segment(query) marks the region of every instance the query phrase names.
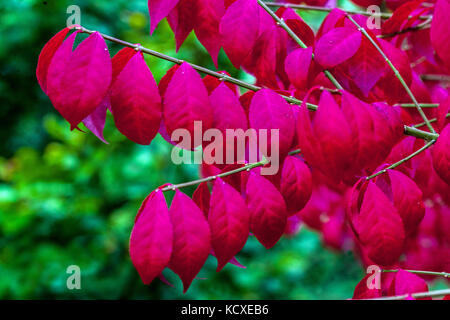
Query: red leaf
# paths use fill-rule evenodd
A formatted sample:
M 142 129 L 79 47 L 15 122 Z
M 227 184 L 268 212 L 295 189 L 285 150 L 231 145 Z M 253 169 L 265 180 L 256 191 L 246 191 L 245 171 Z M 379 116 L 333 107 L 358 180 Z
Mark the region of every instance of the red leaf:
M 175 7 L 178 4 L 179 0 L 148 0 L 148 4 L 150 19 L 150 34 L 152 34 L 161 20 L 168 16 L 168 15 Z
M 200 184 L 199 185 L 195 191 L 194 191 L 192 199 L 202 211 L 205 217 L 207 218 L 208 216 L 209 211 L 211 194 L 210 193 L 207 182 L 204 182 Z
M 218 178 L 215 183 L 212 191 L 210 207 L 208 218 L 211 230 L 212 245 L 218 261 L 217 271 L 221 270 L 244 246 L 248 237 L 249 233 L 250 214 L 244 200 L 238 192 L 232 187 L 224 182 L 222 179 Z
M 187 37 L 193 29 L 197 19 L 197 14 L 198 4 L 197 0 L 188 0 L 190 1 L 183 0 L 178 3 L 176 7 L 172 10 L 167 18 L 169 25 L 173 31 L 175 35 L 176 45 L 176 50 L 177 52 Z
M 137 52 L 135 49 L 129 47 L 125 47 L 118 52 L 117 53 L 111 60 L 112 60 L 112 83 L 114 83 L 120 73 L 127 64 L 129 61 Z
M 106 96 L 104 100 L 94 111 L 93 113 L 83 120 L 83 124 L 96 136 L 104 143 L 108 144 L 108 142 L 104 139 L 103 132 L 105 124 L 107 111 L 110 106 L 109 96 Z
M 414 274 L 401 269 L 395 274 L 394 280 L 393 280 L 389 289 L 389 295 L 399 295 L 410 294 L 420 292 L 428 292 L 428 286 L 424 280 L 418 276 Z M 422 299 L 424 300 L 431 300 L 431 297 L 427 298 Z
M 251 172 L 248 179 L 246 188 L 247 202 L 248 207 L 251 213 L 251 221 L 250 228 L 253 233 L 261 244 L 268 249 L 272 247 L 276 244 L 283 234 L 287 223 L 287 216 L 286 205 L 282 196 L 272 183 L 258 174 Z
M 210 95 L 220 84 L 225 83 L 226 86 L 231 89 L 233 93 L 239 95 L 239 87 L 229 82 L 224 82 L 218 78 L 210 75 L 208 75 L 203 78 L 203 82 L 208 91 Z M 229 73 L 225 71 L 221 71 L 220 73 L 230 76 L 230 74 Z
M 310 67 L 312 64 L 312 46 L 305 49 L 301 48 L 291 52 L 286 58 L 285 63 L 285 70 L 291 83 L 298 89 L 306 89 L 311 68 Z
M 160 190 L 156 190 L 149 195 L 144 201 L 137 215 L 130 239 L 130 257 L 144 284 L 150 284 L 154 278 L 158 276 L 168 264 L 172 253 L 173 232 L 168 210 L 163 194 Z
M 220 34 L 222 38 L 223 47 L 225 52 L 235 67 L 239 68 L 247 56 L 251 51 L 257 39 L 259 30 L 257 23 L 252 23 L 252 21 L 258 21 L 259 17 L 259 8 L 257 2 L 254 0 L 238 0 L 228 7 L 220 23 Z
M 436 143 L 432 148 L 433 166 L 437 173 L 446 183 L 450 185 L 450 125 L 448 123 L 441 133 Z
M 133 141 L 139 144 L 145 145 L 149 145 L 159 130 L 161 119 L 161 100 L 156 83 L 144 59 L 142 53 L 138 53 L 131 58 L 118 76 L 111 89 L 111 104 L 115 122 L 119 131 Z
M 198 39 L 209 53 L 216 67 L 218 63 L 217 61 L 219 52 L 221 47 L 221 37 L 219 33 L 219 24 L 225 12 L 224 0 L 195 0 L 198 1 L 197 10 L 197 19 L 194 28 L 195 33 Z
M 201 121 L 204 132 L 211 127 L 213 119 L 213 111 L 209 99 L 208 93 L 199 74 L 187 63 L 183 63 L 177 70 L 173 76 L 165 92 L 163 113 L 165 126 L 170 137 L 176 129 L 187 129 L 193 140 L 194 134 L 194 121 Z M 184 147 L 188 148 L 197 147 L 202 141 L 190 141 L 190 145 Z
M 43 91 L 47 94 L 47 76 L 49 67 L 53 57 L 58 49 L 61 45 L 70 30 L 69 28 L 65 28 L 60 31 L 47 42 L 41 52 L 39 56 L 38 63 L 36 71 L 36 76 L 39 83 Z
M 280 95 L 269 89 L 263 89 L 255 93 L 250 106 L 249 115 L 250 126 L 257 131 L 264 129 L 268 129 L 268 150 L 272 149 L 270 129 L 279 129 L 279 152 L 281 157 L 287 154 L 293 142 L 295 131 L 295 121 L 293 112 L 291 107 Z
M 447 67 L 450 68 L 450 33 L 447 31 L 450 30 L 450 21 L 447 14 L 450 10 L 450 0 L 438 0 L 434 7 L 434 13 L 430 32 L 431 42 L 437 54 L 442 60 Z
M 280 186 L 280 190 L 286 202 L 289 214 L 292 215 L 303 209 L 310 198 L 312 193 L 312 179 L 310 170 L 301 159 L 293 156 L 288 156 L 284 161 Z
M 382 76 L 387 67 L 386 63 L 380 54 L 370 41 L 365 37 L 364 37 L 358 50 L 346 63 L 348 70 L 348 74 L 366 98 L 368 96 L 370 91 Z M 397 81 L 399 80 L 395 77 Z
M 339 27 L 341 28 L 336 28 L 330 31 L 320 38 L 317 43 L 315 49 L 315 57 L 317 62 L 325 68 L 333 67 L 351 58 L 358 50 L 361 44 L 362 36 L 359 31 L 349 27 Z
M 235 130 L 238 129 L 247 130 L 247 117 L 244 110 L 241 105 L 237 96 L 223 83 L 214 90 L 210 96 L 211 105 L 214 106 L 214 114 L 213 127 L 221 132 L 224 139 L 217 144 L 222 144 L 223 150 L 223 162 L 228 164 L 235 163 L 238 161 L 243 161 L 245 156 L 245 150 L 241 150 L 239 155 L 238 145 L 235 138 L 231 141 L 226 141 L 226 133 L 227 129 Z M 206 148 L 205 150 L 204 149 L 206 155 Z
M 207 221 L 202 212 L 192 200 L 183 193 L 177 190 L 169 211 L 170 216 L 173 227 L 173 249 L 169 265 L 169 268 L 178 274 L 183 283 L 185 293 L 196 276 L 204 264 L 210 253 L 211 249 L 211 242 L 209 226 Z
M 95 32 L 80 44 L 72 54 L 68 55 L 70 48 L 64 49 L 62 45 L 60 48 L 66 52 L 63 57 L 55 55 L 49 69 L 49 76 L 61 72 L 56 78 L 55 82 L 50 89 L 50 79 L 48 84 L 49 94 L 55 107 L 70 124 L 73 130 L 78 124 L 95 110 L 103 100 L 108 92 L 112 77 L 112 72 L 111 61 L 106 44 L 99 33 Z
M 393 170 L 389 170 L 388 172 L 391 184 L 394 205 L 402 218 L 406 235 L 410 235 L 416 231 L 419 224 L 422 220 L 425 214 L 425 208 L 422 199 L 422 192 L 418 187 L 415 182 L 399 171 Z
M 403 225 L 401 218 L 393 204 L 389 200 L 385 194 L 370 180 L 361 206 L 360 212 L 355 224 L 360 239 L 364 247 L 367 251 L 368 257 L 376 263 L 382 266 L 388 266 L 394 263 L 398 258 L 402 251 L 405 237 Z

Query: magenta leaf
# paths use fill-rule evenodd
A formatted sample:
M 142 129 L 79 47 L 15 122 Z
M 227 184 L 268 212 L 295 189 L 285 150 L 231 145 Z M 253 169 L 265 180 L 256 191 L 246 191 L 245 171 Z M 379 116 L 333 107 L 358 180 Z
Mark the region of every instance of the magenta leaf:
M 247 202 L 248 207 L 251 213 L 251 218 L 250 229 L 262 245 L 268 249 L 274 246 L 284 233 L 287 221 L 287 214 L 285 201 L 280 193 L 271 182 L 258 174 L 251 172 L 247 182 L 246 190 Z
M 177 70 L 170 81 L 164 96 L 164 102 L 163 113 L 165 126 L 170 137 L 176 129 L 186 129 L 190 134 L 193 141 L 194 133 L 194 121 L 201 121 L 203 130 L 207 130 L 212 126 L 213 118 L 213 110 L 210 103 L 208 93 L 199 74 L 187 63 L 183 63 Z M 185 148 L 198 147 L 197 142 L 189 141 L 191 144 Z
M 204 264 L 210 253 L 211 249 L 211 244 L 210 231 L 208 223 L 202 212 L 192 200 L 183 193 L 177 190 L 169 211 L 170 216 L 173 227 L 173 248 L 169 266 L 182 280 L 185 293 Z
M 142 53 L 137 53 L 126 64 L 118 76 L 111 89 L 111 103 L 112 111 L 116 125 L 119 131 L 133 141 L 139 144 L 145 145 L 149 145 L 159 130 L 162 114 L 161 100 L 157 85 L 144 59 Z
M 222 38 L 223 47 L 225 52 L 235 67 L 239 68 L 247 56 L 251 51 L 256 41 L 259 32 L 258 23 L 252 23 L 252 21 L 259 21 L 259 7 L 256 0 L 237 0 L 231 5 L 227 9 L 220 23 L 220 34 Z
M 333 29 L 320 38 L 316 44 L 315 51 L 315 55 L 317 62 L 325 68 L 333 67 L 351 58 L 358 50 L 361 44 L 362 38 L 361 32 L 349 27 L 341 27 Z
M 58 49 L 60 47 L 70 30 L 69 28 L 64 28 L 48 41 L 40 53 L 37 67 L 36 72 L 36 76 L 39 83 L 43 91 L 47 94 L 47 76 L 49 67 L 53 57 Z
M 221 270 L 244 246 L 248 237 L 249 233 L 250 214 L 244 200 L 238 192 L 232 187 L 218 177 L 214 185 L 211 197 L 210 210 L 208 217 L 211 231 L 212 244 L 218 263 L 217 271 Z
M 172 253 L 173 231 L 166 202 L 163 194 L 160 190 L 156 190 L 149 195 L 144 201 L 139 211 L 131 234 L 129 250 L 131 259 L 141 278 L 144 284 L 150 284 L 154 278 L 158 277 L 168 264 Z
M 168 16 L 168 15 L 176 6 L 180 0 L 148 0 L 148 4 L 150 19 L 150 34 L 152 34 L 161 20 Z

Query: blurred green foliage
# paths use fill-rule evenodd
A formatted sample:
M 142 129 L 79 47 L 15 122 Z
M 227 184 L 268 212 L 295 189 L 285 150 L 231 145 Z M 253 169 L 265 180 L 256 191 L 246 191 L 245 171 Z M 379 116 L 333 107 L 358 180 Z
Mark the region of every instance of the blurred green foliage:
M 284 239 L 271 250 L 265 250 L 252 237 L 238 258 L 248 269 L 242 269 L 229 265 L 220 273 L 215 272 L 216 263 L 214 258 L 209 258 L 205 267 L 196 280 L 186 295 L 181 294 L 181 281 L 170 271 L 165 271 L 165 276 L 176 288 L 169 287 L 157 279 L 150 287 L 142 284 L 128 257 L 128 240 L 136 212 L 141 202 L 150 191 L 166 182 L 178 183 L 196 178 L 198 169 L 194 166 L 174 166 L 169 159 L 171 148 L 160 136 L 149 146 L 139 146 L 128 141 L 115 128 L 110 114 L 104 134 L 110 145 L 103 144 L 92 135 L 76 131 L 70 132 L 68 124 L 54 111 L 49 100 L 41 91 L 35 79 L 35 69 L 39 52 L 50 37 L 65 26 L 67 6 L 75 4 L 80 6 L 84 26 L 187 60 L 212 68 L 212 61 L 192 34 L 177 55 L 174 49 L 173 35 L 164 21 L 151 38 L 148 34 L 147 0 L 52 1 L 24 0 L 0 1 L 0 102 L 0 220 L 0 298 L 21 299 L 41 298 L 80 299 L 113 299 L 117 298 L 162 299 L 334 299 L 351 297 L 355 285 L 362 276 L 362 269 L 351 253 L 337 253 L 324 248 L 318 234 L 303 228 L 297 236 Z M 81 267 L 81 290 L 68 290 L 66 268 L 73 264 Z M 149 57 L 147 61 L 157 81 L 172 64 Z M 232 70 L 232 76 L 247 77 L 239 71 L 233 69 L 222 51 L 220 58 L 220 69 Z M 317 15 L 302 15 L 316 27 L 321 22 Z M 121 48 L 108 43 L 112 55 Z

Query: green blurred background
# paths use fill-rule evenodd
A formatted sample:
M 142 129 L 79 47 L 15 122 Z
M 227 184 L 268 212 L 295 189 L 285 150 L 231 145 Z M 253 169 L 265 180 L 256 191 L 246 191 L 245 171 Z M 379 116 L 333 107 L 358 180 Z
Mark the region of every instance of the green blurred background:
M 103 144 L 92 135 L 69 130 L 69 126 L 53 108 L 49 100 L 40 89 L 35 78 L 35 70 L 40 50 L 53 35 L 65 26 L 68 6 L 74 4 L 81 7 L 81 21 L 84 26 L 208 67 L 214 68 L 211 60 L 192 33 L 177 55 L 172 34 L 165 20 L 151 38 L 148 33 L 149 25 L 146 0 L 47 1 L 29 0 L 0 1 L 0 142 L 0 299 L 30 299 L 45 298 L 72 299 L 339 299 L 352 297 L 354 285 L 363 277 L 362 268 L 351 252 L 337 253 L 323 247 L 319 235 L 303 227 L 295 237 L 282 239 L 272 250 L 266 250 L 251 238 L 238 258 L 248 269 L 242 269 L 229 265 L 220 273 L 215 272 L 216 263 L 214 258 L 210 258 L 187 294 L 183 295 L 180 281 L 171 271 L 165 271 L 165 277 L 176 286 L 171 288 L 157 279 L 149 286 L 143 286 L 128 256 L 128 241 L 135 214 L 145 196 L 156 187 L 167 182 L 177 183 L 194 179 L 199 175 L 196 166 L 175 166 L 169 159 L 171 148 L 160 136 L 149 146 L 139 146 L 130 142 L 117 131 L 109 114 L 104 135 L 110 144 Z M 70 265 L 78 265 L 81 269 L 81 290 L 68 290 L 66 268 Z M 147 61 L 157 82 L 172 64 L 148 56 Z M 220 69 L 226 69 L 236 76 L 247 79 L 245 75 L 232 68 L 222 51 L 220 58 Z M 323 13 L 302 15 L 316 29 L 323 18 Z M 121 48 L 108 43 L 112 55 Z

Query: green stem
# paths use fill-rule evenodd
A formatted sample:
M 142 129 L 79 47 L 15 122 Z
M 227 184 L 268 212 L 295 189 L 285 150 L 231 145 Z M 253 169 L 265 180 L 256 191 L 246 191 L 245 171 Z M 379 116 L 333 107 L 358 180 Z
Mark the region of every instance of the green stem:
M 277 16 L 275 12 L 274 12 L 261 0 L 257 0 L 258 4 L 277 22 L 277 24 L 281 26 L 298 45 L 302 48 L 307 48 L 306 44 L 305 44 L 285 22 L 285 21 Z M 343 88 L 336 79 L 328 70 L 323 71 L 325 75 L 338 89 L 343 90 Z M 312 56 L 313 60 L 314 58 L 314 53 Z
M 404 88 L 416 107 L 416 108 L 426 124 L 430 131 L 430 132 L 435 133 L 434 129 L 427 118 L 421 107 L 417 101 L 414 95 L 399 72 L 384 52 L 372 38 L 365 29 L 360 26 L 351 16 L 352 15 L 347 14 L 347 18 L 354 24 L 371 43 L 381 55 L 388 64 Z
M 309 10 L 313 11 L 330 12 L 335 8 L 308 5 L 296 4 L 287 3 L 269 2 L 265 2 L 266 5 L 270 7 L 283 7 L 302 10 Z M 381 12 L 379 14 L 375 14 L 365 11 L 353 10 L 349 10 L 337 8 L 349 14 L 358 14 L 368 16 L 380 16 L 381 18 L 388 19 L 393 15 L 391 13 Z M 431 16 L 420 16 L 419 19 L 426 20 Z M 412 18 L 412 16 L 409 17 Z
M 444 272 L 425 271 L 419 270 L 405 270 L 405 271 L 416 274 L 428 275 L 437 276 L 441 276 L 446 278 L 450 278 L 450 273 Z M 389 273 L 394 273 L 400 271 L 398 270 L 382 270 L 382 272 Z
M 411 126 L 414 128 L 418 128 L 426 125 L 426 123 L 424 122 Z M 434 118 L 429 120 L 431 124 L 432 123 L 433 123 L 437 121 L 437 118 Z M 449 112 L 446 116 L 446 118 L 450 118 L 450 114 Z M 411 128 L 410 126 L 409 128 Z
M 412 297 L 416 299 L 431 297 L 431 298 L 436 297 L 442 297 L 450 294 L 450 289 L 445 289 L 443 290 L 437 290 L 425 292 L 415 293 L 411 294 Z M 382 297 L 378 298 L 368 299 L 366 300 L 403 300 L 409 297 L 409 294 L 403 294 L 405 295 L 394 296 Z
M 421 108 L 435 108 L 439 107 L 439 104 L 433 103 L 420 103 Z M 414 104 L 408 103 L 405 103 L 401 104 L 395 104 L 398 106 L 406 108 L 414 108 L 417 106 Z
M 419 154 L 427 149 L 433 145 L 436 141 L 437 140 L 432 140 L 428 142 L 424 146 L 408 156 L 401 160 L 376 173 L 370 176 L 366 177 L 367 181 L 387 172 L 387 170 L 393 169 L 404 163 Z

